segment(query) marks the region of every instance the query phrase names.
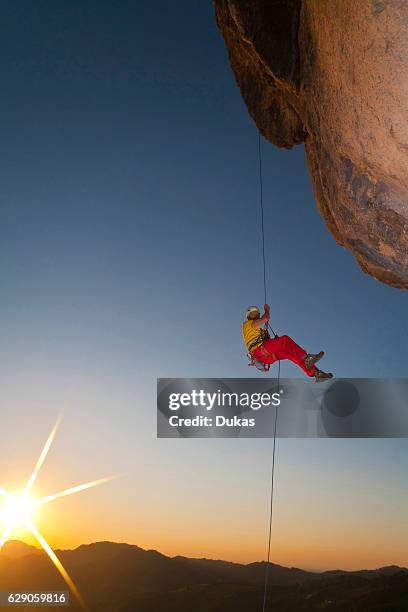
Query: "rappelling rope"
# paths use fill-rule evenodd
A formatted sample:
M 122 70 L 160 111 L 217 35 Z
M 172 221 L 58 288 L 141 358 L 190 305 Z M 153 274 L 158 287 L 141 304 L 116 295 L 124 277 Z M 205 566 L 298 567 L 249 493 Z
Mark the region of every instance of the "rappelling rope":
M 277 432 L 278 406 L 275 407 L 274 431 L 272 457 L 271 475 L 270 486 L 270 504 L 269 527 L 268 547 L 266 568 L 265 569 L 264 591 L 262 612 L 266 611 L 267 598 L 268 584 L 271 550 L 272 535 L 273 513 L 274 482 L 275 466 L 276 436 Z M 281 364 L 279 360 L 278 363 L 277 388 L 279 394 L 280 380 L 280 370 Z
M 266 612 L 269 571 L 271 553 L 273 514 L 274 481 L 275 467 L 276 436 L 277 432 L 278 407 L 276 405 L 275 410 L 274 429 L 271 472 L 270 491 L 269 531 L 268 542 L 267 560 L 265 570 L 264 589 L 262 612 Z M 258 131 L 258 150 L 259 172 L 260 209 L 261 217 L 262 250 L 263 266 L 264 298 L 264 303 L 267 304 L 266 264 L 265 251 L 264 213 L 263 200 L 263 184 L 262 165 L 261 142 L 261 135 Z M 280 393 L 280 361 L 278 361 L 277 392 Z M 276 338 L 277 335 L 268 322 L 268 326 Z
M 260 200 L 261 222 L 262 246 L 263 270 L 264 296 L 264 304 L 266 304 L 267 295 L 266 274 L 265 244 L 264 221 L 263 195 L 263 185 L 262 166 L 261 143 L 261 135 L 258 131 L 258 149 L 259 171 L 259 178 Z
M 260 205 L 261 226 L 262 244 L 263 273 L 264 295 L 264 304 L 268 303 L 267 302 L 267 294 L 266 271 L 265 242 L 264 221 L 263 191 L 263 182 L 262 163 L 261 140 L 261 135 L 258 130 L 258 151 L 259 173 L 259 183 Z M 276 338 L 277 335 L 271 326 L 268 321 L 268 327 Z

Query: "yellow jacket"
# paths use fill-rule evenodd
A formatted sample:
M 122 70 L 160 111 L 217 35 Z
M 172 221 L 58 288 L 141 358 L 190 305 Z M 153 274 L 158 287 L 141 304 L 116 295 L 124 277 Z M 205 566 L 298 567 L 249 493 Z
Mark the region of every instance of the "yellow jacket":
M 264 330 L 260 327 L 256 327 L 252 325 L 253 320 L 245 320 L 242 325 L 242 333 L 244 341 L 248 350 L 251 351 L 258 346 L 261 345 L 264 339 Z

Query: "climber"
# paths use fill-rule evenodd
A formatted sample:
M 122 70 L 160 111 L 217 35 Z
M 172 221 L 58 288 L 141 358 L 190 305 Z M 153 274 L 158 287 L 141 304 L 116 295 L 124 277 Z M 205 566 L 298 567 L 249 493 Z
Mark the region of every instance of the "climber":
M 333 374 L 324 372 L 318 369 L 315 364 L 325 355 L 323 351 L 316 354 L 309 354 L 297 344 L 287 335 L 270 338 L 268 331 L 268 326 L 270 315 L 270 306 L 265 303 L 263 316 L 261 318 L 258 306 L 250 306 L 247 310 L 247 320 L 243 322 L 242 330 L 244 341 L 252 359 L 263 364 L 271 364 L 278 360 L 289 359 L 303 369 L 306 374 L 310 377 L 315 377 L 316 382 L 322 382 L 332 378 Z

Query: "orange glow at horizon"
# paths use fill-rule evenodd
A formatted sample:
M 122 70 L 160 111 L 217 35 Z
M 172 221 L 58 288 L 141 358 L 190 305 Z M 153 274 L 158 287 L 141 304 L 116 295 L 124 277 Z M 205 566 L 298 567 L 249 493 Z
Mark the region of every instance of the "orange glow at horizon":
M 172 469 L 163 469 L 163 462 L 154 458 L 160 449 L 154 445 L 148 460 L 142 464 L 143 456 L 136 447 L 130 485 L 119 480 L 108 487 L 93 487 L 91 504 L 88 495 L 68 495 L 64 493 L 76 488 L 68 485 L 92 480 L 106 454 L 106 448 L 117 448 L 117 437 L 104 437 L 105 429 L 75 418 L 72 438 L 83 441 L 75 454 L 69 442 L 55 438 L 61 462 L 43 463 L 47 470 L 47 478 L 43 483 L 42 472 L 32 487 L 37 500 L 53 497 L 52 503 L 39 505 L 34 525 L 60 557 L 60 549 L 69 549 L 99 541 L 125 542 L 147 549 L 155 549 L 168 556 L 205 557 L 243 563 L 256 562 L 266 558 L 267 526 L 267 501 L 264 486 L 266 470 L 258 469 L 258 458 L 252 458 L 252 447 L 244 453 L 238 470 L 232 459 L 227 462 L 227 468 L 216 470 L 221 456 L 203 451 L 193 470 L 189 462 L 190 454 L 186 451 Z M 334 484 L 332 489 L 320 462 L 321 475 L 315 466 L 308 478 L 309 463 L 303 468 L 293 460 L 288 466 L 282 461 L 278 464 L 279 474 L 272 538 L 272 563 L 315 570 L 373 568 L 388 565 L 408 566 L 408 531 L 400 519 L 408 509 L 408 497 L 405 492 L 398 497 L 388 490 L 380 496 L 371 482 L 356 476 L 357 489 L 348 468 L 332 474 L 332 463 L 327 471 Z M 18 465 L 19 453 L 15 452 L 7 478 L 0 482 L 13 492 L 25 478 L 24 471 L 32 470 L 40 450 L 33 448 L 33 435 L 30 431 L 23 446 L 24 460 Z M 39 544 L 33 534 L 28 532 L 7 536 L 32 544 Z M 129 458 L 125 453 L 118 467 L 118 472 L 128 472 Z M 13 448 L 3 450 L 2 465 L 6 467 L 8 455 Z M 5 489 L 0 487 L 0 509 L 4 501 Z M 170 459 L 173 449 L 169 444 L 165 457 Z M 83 461 L 89 447 L 93 449 L 88 461 Z M 223 467 L 228 458 L 222 456 Z
M 123 542 L 136 545 L 146 550 L 154 549 L 170 557 L 179 555 L 187 557 L 219 559 L 246 564 L 266 559 L 265 532 L 261 527 L 255 531 L 228 533 L 221 529 L 221 523 L 218 529 L 209 529 L 207 524 L 201 532 L 185 520 L 182 525 L 168 525 L 159 527 L 154 516 L 149 520 L 147 513 L 136 514 L 134 527 L 130 529 L 128 523 L 112 523 L 108 515 L 96 524 L 92 524 L 91 513 L 75 528 L 75 532 L 64 534 L 65 540 L 61 539 L 61 533 L 55 525 L 54 512 L 56 517 L 60 517 L 60 513 L 54 506 L 51 516 L 53 527 L 47 529 L 47 540 L 54 544 L 53 548 L 73 548 L 98 541 L 106 540 L 106 525 L 110 527 L 109 540 L 115 542 Z M 373 540 L 369 533 L 358 536 L 355 530 L 349 531 L 341 543 L 337 533 L 333 532 L 331 537 L 325 533 L 320 535 L 316 529 L 314 536 L 311 530 L 305 529 L 305 525 L 297 525 L 277 520 L 274 528 L 271 562 L 285 566 L 320 571 L 335 569 L 351 570 L 372 569 L 388 565 L 407 566 L 406 550 L 398 553 L 394 541 L 390 541 L 387 546 L 381 541 Z M 23 540 L 30 544 L 35 540 L 24 536 Z M 86 514 L 86 504 L 83 498 L 83 507 Z M 71 520 L 74 520 L 74 505 Z

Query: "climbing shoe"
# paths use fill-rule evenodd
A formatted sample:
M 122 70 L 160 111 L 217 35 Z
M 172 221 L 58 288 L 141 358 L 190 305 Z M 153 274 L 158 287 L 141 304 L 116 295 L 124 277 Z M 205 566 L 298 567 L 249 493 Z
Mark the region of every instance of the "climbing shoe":
M 318 370 L 315 376 L 315 379 L 316 383 L 324 382 L 334 377 L 332 373 L 326 373 L 320 370 Z
M 304 359 L 305 364 L 308 369 L 311 369 L 324 355 L 324 351 L 321 351 L 317 354 L 307 354 L 305 358 Z

